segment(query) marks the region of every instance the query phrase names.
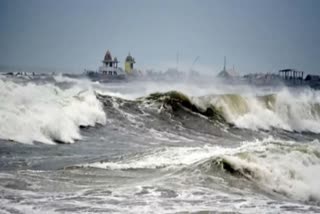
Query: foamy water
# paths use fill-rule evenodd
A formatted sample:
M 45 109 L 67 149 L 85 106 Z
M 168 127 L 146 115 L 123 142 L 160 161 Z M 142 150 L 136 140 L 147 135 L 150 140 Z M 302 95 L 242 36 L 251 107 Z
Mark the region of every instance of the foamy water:
M 0 133 L 0 138 L 12 140 L 25 143 L 31 143 L 35 141 L 46 143 L 53 143 L 54 140 L 68 143 L 72 143 L 76 140 L 81 138 L 79 130 L 79 126 L 93 126 L 98 123 L 105 124 L 106 120 L 106 116 L 100 103 L 95 96 L 94 91 L 90 88 L 82 88 L 79 84 L 67 89 L 63 90 L 51 83 L 38 85 L 33 83 L 19 84 L 9 81 L 4 81 L 0 79 L 0 95 L 1 99 L 0 106 L 0 116 L 1 120 Z
M 204 108 L 212 105 L 221 110 L 227 120 L 240 128 L 244 128 L 256 130 L 261 129 L 270 129 L 275 128 L 284 129 L 290 131 L 307 131 L 319 133 L 320 131 L 320 92 L 308 88 L 298 92 L 291 92 L 287 89 L 283 89 L 275 93 L 261 96 L 243 94 L 237 94 L 215 95 L 200 97 L 192 97 L 192 101 L 196 104 Z
M 37 82 L 31 80 L 17 81 L 4 78 L 0 80 L 0 141 L 0 213 L 191 213 L 217 213 L 221 212 L 248 213 L 320 213 L 320 194 L 318 173 L 320 169 L 319 118 L 319 92 L 310 89 L 290 90 L 284 88 L 275 90 L 262 90 L 248 86 L 221 87 L 180 83 L 172 84 L 151 82 L 141 83 L 105 84 L 93 83 L 86 80 L 57 76 L 50 80 Z

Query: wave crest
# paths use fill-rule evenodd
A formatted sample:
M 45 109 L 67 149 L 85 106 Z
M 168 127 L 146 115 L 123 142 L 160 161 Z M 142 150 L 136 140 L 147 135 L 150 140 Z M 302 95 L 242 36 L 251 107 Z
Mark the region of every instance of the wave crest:
M 197 104 L 193 102 L 192 98 L 190 98 L 186 95 L 181 92 L 175 91 L 168 91 L 170 92 L 162 93 L 153 93 L 143 99 L 148 102 L 150 102 L 151 101 L 161 103 L 161 107 L 172 110 L 173 112 L 181 110 L 188 110 L 191 112 L 199 114 L 207 117 L 215 121 L 226 122 L 222 114 L 221 113 L 215 106 L 211 105 L 205 107 L 198 105 Z
M 215 176 L 222 179 L 226 182 L 230 181 L 230 185 L 234 185 L 236 179 L 236 187 L 240 186 L 239 183 L 247 181 L 255 188 L 257 187 L 266 192 L 280 195 L 297 200 L 320 204 L 320 192 L 318 179 L 320 170 L 320 146 L 318 141 L 302 143 L 288 141 L 276 140 L 272 138 L 251 142 L 245 142 L 240 146 L 236 148 L 229 148 L 217 146 L 191 147 L 170 147 L 139 153 L 121 160 L 107 161 L 103 161 L 74 166 L 76 167 L 89 167 L 100 168 L 110 170 L 128 170 L 159 169 L 173 171 L 178 175 L 182 173 L 189 176 L 202 178 L 208 176 Z
M 210 160 L 210 168 L 214 170 L 222 170 L 225 172 L 237 177 L 242 177 L 256 183 L 260 188 L 292 198 L 303 201 L 320 203 L 320 191 L 317 178 L 318 178 L 317 173 L 320 168 L 320 151 L 318 143 L 309 145 L 284 142 L 272 142 L 265 145 L 259 150 L 247 152 L 241 152 L 230 155 L 221 155 Z
M 205 116 L 210 116 L 214 119 L 236 125 L 237 127 L 255 130 L 261 129 L 268 130 L 275 128 L 290 131 L 302 131 L 320 133 L 320 92 L 309 89 L 310 90 L 303 90 L 298 93 L 289 92 L 287 89 L 277 93 L 261 96 L 255 96 L 235 94 L 210 95 L 198 97 L 189 97 L 185 95 L 181 96 L 183 101 L 184 102 L 176 102 L 176 96 L 169 96 L 169 104 L 172 106 L 177 103 L 195 112 L 200 113 Z
M 64 90 L 51 83 L 41 84 L 41 85 L 32 83 L 22 84 L 18 84 L 11 81 L 6 81 L 0 80 L 0 97 L 6 101 L 0 103 L 0 116 L 1 120 L 0 131 L 0 138 L 5 139 L 12 140 L 24 143 L 31 143 L 35 141 L 51 144 L 55 142 L 71 143 L 81 138 L 79 131 L 79 126 L 93 126 L 96 124 L 106 124 L 106 116 L 100 103 L 96 97 L 94 91 L 89 89 L 81 88 L 78 84 Z

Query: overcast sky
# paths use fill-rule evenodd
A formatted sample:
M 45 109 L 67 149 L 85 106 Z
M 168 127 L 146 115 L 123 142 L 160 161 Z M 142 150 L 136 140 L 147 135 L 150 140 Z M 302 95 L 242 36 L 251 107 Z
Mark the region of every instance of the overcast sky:
M 280 69 L 288 67 L 306 71 L 308 73 L 320 73 L 320 0 L 200 0 L 194 1 L 182 0 L 162 1 L 150 0 L 52 0 L 0 0 L 0 64 L 7 65 L 46 67 L 73 69 L 81 71 L 85 68 L 97 68 L 100 64 L 106 50 L 109 49 L 122 63 L 129 51 L 137 59 L 136 67 L 145 68 L 161 68 L 175 65 L 177 53 L 179 53 L 179 67 L 184 68 L 189 68 L 195 58 L 199 56 L 198 62 L 194 65 L 195 69 L 211 72 L 219 72 L 223 66 L 223 57 L 227 56 L 229 68 L 235 65 L 236 70 L 242 73 L 257 72 L 275 72 Z

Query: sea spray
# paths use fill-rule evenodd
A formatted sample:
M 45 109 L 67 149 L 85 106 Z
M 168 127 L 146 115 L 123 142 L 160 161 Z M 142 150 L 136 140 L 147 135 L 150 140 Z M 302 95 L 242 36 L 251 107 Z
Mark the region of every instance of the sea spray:
M 225 123 L 232 124 L 240 128 L 255 130 L 264 129 L 262 130 L 279 129 L 290 131 L 309 132 L 320 133 L 320 92 L 306 88 L 300 91 L 290 91 L 286 89 L 270 94 L 261 95 L 243 94 L 210 94 L 203 96 L 191 96 L 185 93 L 178 91 L 158 92 L 152 93 L 146 96 L 135 99 L 130 99 L 130 101 L 136 101 L 137 105 L 141 105 L 152 108 L 156 107 L 161 110 L 176 112 L 180 110 L 184 110 L 204 116 L 214 121 Z M 106 92 L 98 92 L 102 96 L 111 97 L 115 96 L 126 102 L 124 98 L 116 93 Z
M 210 95 L 198 97 L 192 97 L 191 99 L 194 104 L 206 109 L 210 104 L 223 113 L 223 115 L 227 121 L 236 125 L 236 127 L 256 130 L 261 129 L 268 130 L 273 128 L 284 129 L 290 131 L 307 131 L 316 133 L 320 133 L 320 95 L 319 91 L 308 89 L 303 90 L 299 92 L 291 92 L 284 88 L 283 90 L 274 94 L 258 96 L 235 94 Z
M 0 138 L 12 140 L 25 143 L 31 143 L 35 141 L 46 143 L 52 143 L 55 141 L 66 143 L 72 143 L 76 140 L 81 138 L 79 131 L 79 126 L 94 126 L 96 123 L 105 124 L 106 120 L 106 116 L 99 101 L 97 99 L 92 89 L 88 88 L 84 88 L 79 85 L 74 85 L 70 88 L 64 90 L 51 83 L 42 84 L 40 85 L 33 83 L 20 84 L 9 81 L 0 80 L 0 96 L 2 100 L 0 104 Z

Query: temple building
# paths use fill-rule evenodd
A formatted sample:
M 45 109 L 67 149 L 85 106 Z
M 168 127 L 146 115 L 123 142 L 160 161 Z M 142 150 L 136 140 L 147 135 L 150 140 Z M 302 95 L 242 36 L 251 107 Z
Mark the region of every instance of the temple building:
M 134 66 L 135 60 L 129 53 L 125 61 L 125 68 L 118 67 L 119 62 L 117 58 L 118 57 L 112 57 L 111 51 L 107 50 L 102 61 L 102 65 L 96 71 L 92 70 L 85 70 L 87 76 L 91 79 L 95 81 L 106 82 L 122 80 L 129 80 L 126 78 L 136 78 L 137 76 L 141 76 L 141 71 L 134 69 Z
M 125 63 L 125 72 L 128 74 L 132 74 L 134 70 L 134 65 L 135 61 L 134 58 L 130 55 L 130 52 L 126 58 Z
M 113 60 L 112 57 L 112 56 L 109 50 L 108 49 L 105 55 L 104 60 L 102 61 L 104 65 L 108 68 L 118 68 L 118 64 L 119 62 L 115 56 Z
M 112 56 L 109 50 L 107 50 L 107 51 L 102 62 L 103 63 L 102 66 L 99 67 L 99 72 L 105 75 L 115 76 L 124 75 L 124 73 L 122 69 L 118 67 L 118 63 L 119 63 L 118 59 L 116 57 L 112 58 Z

